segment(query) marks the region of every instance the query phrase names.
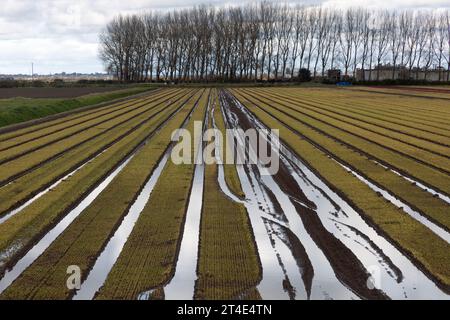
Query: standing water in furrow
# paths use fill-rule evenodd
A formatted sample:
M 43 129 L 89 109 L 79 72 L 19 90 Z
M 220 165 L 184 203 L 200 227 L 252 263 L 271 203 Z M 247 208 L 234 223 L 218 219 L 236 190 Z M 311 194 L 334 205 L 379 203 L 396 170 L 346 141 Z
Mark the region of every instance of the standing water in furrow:
M 427 298 L 440 299 L 449 299 L 448 295 L 439 288 L 403 254 L 388 241 L 377 233 L 351 206 L 334 192 L 315 174 L 287 147 L 281 144 L 280 149 L 281 162 L 285 164 L 293 178 L 304 193 L 316 206 L 315 211 L 324 227 L 356 255 L 358 259 L 371 275 L 367 281 L 368 288 L 377 288 L 386 293 L 388 297 L 396 299 L 423 299 Z M 259 128 L 266 128 L 263 124 L 252 116 L 236 99 L 235 102 L 246 116 Z M 273 191 L 277 186 L 272 181 L 271 176 L 263 176 L 264 183 L 268 184 Z M 317 271 L 315 267 L 313 282 L 317 280 Z M 426 297 L 422 293 L 426 291 Z
M 165 300 L 190 300 L 194 298 L 195 284 L 197 277 L 196 273 L 198 256 L 200 225 L 203 201 L 204 183 L 204 177 L 205 167 L 203 161 L 203 137 L 199 137 L 194 175 L 186 216 L 179 253 L 174 276 L 168 284 L 164 288 Z M 208 125 L 210 103 L 211 101 L 209 97 L 203 125 L 203 133 Z
M 112 181 L 123 169 L 131 160 L 134 157 L 134 153 L 112 173 L 97 187 L 75 208 L 68 214 L 30 250 L 28 251 L 26 255 L 17 262 L 11 270 L 8 270 L 0 281 L 0 294 L 23 273 L 22 272 L 30 266 L 54 241 L 97 197 Z
M 173 148 L 174 143 L 171 142 L 160 161 L 158 165 L 131 207 L 114 235 L 109 241 L 105 248 L 96 261 L 86 280 L 82 284 L 80 290 L 74 295 L 73 300 L 92 300 L 105 282 L 110 272 L 122 251 L 124 246 L 147 203 L 157 182 L 169 159 Z M 182 128 L 184 128 L 191 118 L 195 108 L 190 111 L 189 116 L 185 119 Z M 171 139 L 176 142 L 179 137 L 179 132 Z
M 359 299 L 356 295 L 337 279 L 330 264 L 325 256 L 307 233 L 291 199 L 282 189 L 262 165 L 245 165 L 238 168 L 244 191 L 249 201 L 247 207 L 250 214 L 263 266 L 263 278 L 258 289 L 264 299 L 285 299 L 289 298 L 302 299 Z M 232 128 L 239 128 L 241 121 L 231 108 L 232 100 L 223 97 L 222 102 L 227 110 L 228 122 Z M 291 241 L 285 230 L 290 230 L 299 239 L 301 244 Z M 309 256 L 301 256 L 293 253 L 303 250 L 298 246 L 303 246 Z M 256 152 L 250 145 L 249 152 Z M 314 280 L 311 285 L 311 279 L 314 274 Z M 243 147 L 242 140 L 239 147 Z

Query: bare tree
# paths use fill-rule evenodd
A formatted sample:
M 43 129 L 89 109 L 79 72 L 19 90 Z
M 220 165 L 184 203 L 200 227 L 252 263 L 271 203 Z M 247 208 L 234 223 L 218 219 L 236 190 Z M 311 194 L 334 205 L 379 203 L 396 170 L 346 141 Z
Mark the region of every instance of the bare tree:
M 449 71 L 445 72 L 446 78 L 442 74 L 445 66 L 450 69 L 450 43 L 449 12 L 390 11 L 384 10 L 367 11 L 363 9 L 351 8 L 344 11 L 318 6 L 280 5 L 264 1 L 256 5 L 216 8 L 203 5 L 188 9 L 154 12 L 116 17 L 109 22 L 101 33 L 99 55 L 108 71 L 122 81 L 208 81 L 212 80 L 231 81 L 246 81 L 292 79 L 306 66 L 317 78 L 320 70 L 323 77 L 327 68 L 343 68 L 345 76 L 355 75 L 358 68 L 369 69 L 368 79 L 364 71 L 362 80 L 371 80 L 373 67 L 378 66 L 376 79 L 380 80 L 380 68 L 385 63 L 392 63 L 392 80 L 396 77 L 397 69 L 406 67 L 410 78 L 414 71 L 416 80 L 423 71 L 426 80 L 432 66 L 437 65 L 440 71 L 439 80 L 449 79 Z

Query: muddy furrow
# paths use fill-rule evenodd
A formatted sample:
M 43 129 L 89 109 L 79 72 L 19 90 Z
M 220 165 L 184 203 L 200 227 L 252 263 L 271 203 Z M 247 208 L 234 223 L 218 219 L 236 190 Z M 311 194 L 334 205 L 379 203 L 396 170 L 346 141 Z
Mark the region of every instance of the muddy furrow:
M 424 274 L 410 259 L 400 251 L 388 240 L 378 233 L 377 229 L 369 225 L 367 221 L 342 198 L 329 188 L 326 183 L 303 163 L 290 148 L 281 143 L 281 159 L 285 159 L 292 175 L 301 189 L 307 191 L 308 198 L 315 199 L 318 207 L 316 211 L 323 225 L 332 234 L 354 253 L 372 276 L 368 279 L 368 287 L 378 288 L 392 298 L 398 299 L 413 298 L 421 299 L 432 297 L 436 299 L 449 299 L 448 295 L 441 290 L 433 281 L 428 278 L 429 273 Z M 241 105 L 241 108 L 256 125 L 265 126 L 255 118 L 253 114 Z

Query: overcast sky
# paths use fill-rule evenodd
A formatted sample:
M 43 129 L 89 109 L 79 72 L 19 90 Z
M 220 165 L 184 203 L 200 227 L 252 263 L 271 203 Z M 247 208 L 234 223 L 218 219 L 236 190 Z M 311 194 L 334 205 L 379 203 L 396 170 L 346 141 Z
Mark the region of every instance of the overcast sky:
M 164 10 L 190 6 L 202 3 L 214 5 L 241 4 L 248 1 L 241 0 L 94 0 L 0 0 L 0 74 L 13 74 L 22 73 L 27 74 L 31 72 L 31 62 L 35 62 L 35 72 L 41 74 L 63 72 L 80 72 L 84 73 L 103 72 L 103 67 L 98 58 L 98 33 L 110 19 L 119 14 L 135 13 L 155 9 Z M 363 7 L 382 8 L 450 8 L 450 0 L 299 0 L 291 2 L 322 4 L 329 6 L 347 7 L 353 4 Z

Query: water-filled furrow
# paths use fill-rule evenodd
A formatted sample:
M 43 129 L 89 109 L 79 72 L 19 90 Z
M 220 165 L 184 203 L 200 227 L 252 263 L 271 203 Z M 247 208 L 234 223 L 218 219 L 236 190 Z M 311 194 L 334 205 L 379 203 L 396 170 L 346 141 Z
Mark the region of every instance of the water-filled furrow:
M 380 194 L 387 200 L 399 208 L 416 220 L 425 226 L 437 235 L 450 244 L 450 233 L 434 223 L 418 212 L 414 210 L 409 206 L 407 204 L 391 195 L 388 191 L 381 188 L 372 183 L 368 180 L 345 165 L 336 160 L 337 164 L 338 163 L 349 172 L 363 182 L 368 186 L 375 192 Z
M 449 204 L 450 204 L 450 197 L 432 188 L 427 186 L 420 182 L 410 177 L 408 177 L 402 174 L 396 170 L 380 163 L 376 161 L 373 161 L 376 163 L 386 169 L 401 177 L 410 182 L 416 184 L 414 185 L 425 191 L 432 194 L 432 195 L 437 197 Z
M 168 146 L 166 151 L 140 193 L 131 207 L 113 236 L 109 241 L 102 253 L 98 257 L 87 278 L 82 284 L 80 290 L 74 295 L 73 300 L 92 300 L 97 292 L 102 287 L 115 263 L 119 257 L 128 238 L 133 230 L 136 223 L 149 200 L 153 190 L 170 157 L 174 145 L 172 141 Z M 194 107 L 184 121 L 181 127 L 184 128 L 191 118 L 196 107 Z M 174 136 L 172 140 L 177 141 L 179 137 L 179 130 Z
M 0 224 L 4 223 L 5 222 L 11 218 L 19 213 L 38 199 L 56 187 L 62 182 L 69 178 L 77 172 L 93 161 L 108 150 L 109 149 L 106 149 L 96 156 L 87 162 L 83 164 L 65 176 L 61 178 L 51 185 L 34 196 L 19 207 L 8 212 L 1 217 L 0 218 Z
M 58 236 L 64 232 L 68 227 L 101 193 L 123 169 L 134 157 L 139 151 L 148 141 L 152 137 L 159 132 L 161 128 L 177 114 L 183 107 L 179 107 L 162 123 L 140 144 L 124 159 L 122 160 L 120 165 L 111 173 L 96 187 L 73 209 L 54 227 L 48 232 L 21 258 L 14 265 L 10 270 L 6 271 L 2 279 L 0 279 L 0 294 L 16 279 L 54 242 Z M 0 252 L 0 267 L 3 260 L 7 259 L 23 247 L 19 239 L 3 252 Z M 187 104 L 188 98 L 183 104 Z
M 11 270 L 6 271 L 3 277 L 0 281 L 0 294 L 31 265 L 56 239 L 95 199 L 112 181 L 124 168 L 134 156 L 133 154 L 117 168 L 98 186 L 86 197 L 81 202 L 77 207 L 72 210 L 50 231 L 35 245 L 15 264 Z M 0 258 L 1 260 L 1 253 Z
M 186 213 L 186 218 L 182 234 L 182 238 L 174 275 L 168 284 L 164 286 L 165 300 L 192 300 L 194 297 L 195 287 L 195 283 L 197 279 L 197 268 L 199 248 L 200 227 L 203 204 L 205 165 L 203 159 L 203 149 L 204 143 L 203 136 L 199 139 L 196 157 L 194 174 L 189 201 Z M 210 108 L 211 96 L 209 96 L 208 103 L 205 114 L 203 128 L 203 132 L 208 128 Z M 137 298 L 142 300 L 144 296 L 150 295 L 148 292 L 144 292 Z
M 267 213 L 275 210 L 273 203 L 265 191 L 265 186 L 272 192 L 288 222 L 289 227 L 305 248 L 309 257 L 315 257 L 309 260 L 313 261 L 314 277 L 311 298 L 316 299 L 340 298 L 355 299 L 358 297 L 337 279 L 329 262 L 326 257 L 310 237 L 304 226 L 290 197 L 284 192 L 273 178 L 263 167 L 258 165 L 247 166 L 247 173 L 254 190 L 245 187 L 249 184 L 243 183 L 245 195 L 250 194 L 247 198 L 252 196 L 250 190 L 254 193 L 253 199 L 249 201 L 254 203 L 255 210 L 250 207 L 249 212 L 251 217 L 254 210 L 252 225 L 257 225 L 257 222 L 262 221 L 265 227 L 264 221 L 267 221 L 261 213 L 261 211 Z M 257 244 L 264 243 L 267 237 L 276 251 L 275 257 L 279 260 L 278 266 L 269 265 L 267 270 L 263 263 L 263 279 L 258 289 L 265 299 L 264 294 L 272 295 L 272 298 L 285 298 L 287 293 L 291 299 L 293 297 L 292 292 L 302 292 L 306 289 L 303 283 L 297 288 L 299 281 L 290 281 L 288 288 L 292 286 L 292 290 L 287 290 L 285 276 L 289 279 L 300 279 L 300 272 L 291 251 L 286 250 L 286 245 L 282 242 L 277 247 L 277 241 L 274 241 L 266 228 L 260 235 L 256 237 Z M 265 288 L 261 286 L 265 281 L 264 272 L 267 271 L 278 276 L 278 282 Z M 228 109 L 226 114 L 231 127 L 237 127 L 239 124 L 237 117 Z M 260 252 L 261 260 L 265 261 L 264 253 Z M 274 291 L 275 287 L 281 288 L 281 291 Z M 251 146 L 248 152 L 255 152 Z M 278 292 L 278 296 L 273 297 L 273 294 Z M 282 270 L 281 275 L 279 271 L 280 265 Z M 242 148 L 243 144 L 241 140 L 240 147 Z M 257 175 L 252 170 L 258 171 Z M 273 251 L 268 254 L 273 256 Z M 241 177 L 245 181 L 247 177 Z M 222 103 L 226 104 L 225 99 Z M 271 213 L 271 216 L 277 216 Z
M 355 254 L 372 276 L 368 280 L 368 285 L 379 288 L 391 298 L 400 299 L 419 299 L 423 298 L 448 299 L 448 295 L 443 292 L 426 276 L 403 254 L 373 228 L 345 201 L 333 191 L 315 174 L 286 146 L 281 143 L 281 160 L 289 169 L 292 175 L 306 196 L 315 203 L 317 207 L 316 211 L 323 225 L 348 248 Z M 240 106 L 253 121 L 254 125 L 262 128 L 266 128 L 261 122 L 253 117 L 241 104 Z

